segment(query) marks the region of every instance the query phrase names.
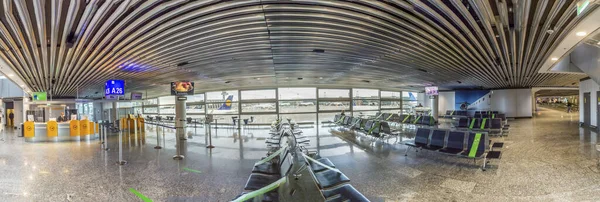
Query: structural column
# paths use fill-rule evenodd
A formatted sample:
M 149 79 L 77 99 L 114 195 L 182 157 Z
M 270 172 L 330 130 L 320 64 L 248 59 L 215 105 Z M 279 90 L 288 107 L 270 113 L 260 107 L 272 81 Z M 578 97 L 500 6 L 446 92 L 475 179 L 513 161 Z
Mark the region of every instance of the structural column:
M 186 112 L 186 103 L 187 97 L 183 96 L 177 96 L 176 98 L 175 109 L 176 114 L 175 118 L 176 136 L 176 140 L 177 154 L 172 158 L 180 160 L 179 159 L 184 159 L 184 156 L 182 152 L 184 151 L 183 147 L 184 147 L 183 141 L 187 140 L 185 136 L 186 124 L 186 117 L 187 119 Z
M 438 95 L 431 95 L 430 97 L 429 95 L 430 102 L 430 106 L 432 111 L 431 112 L 431 116 L 436 120 L 438 120 L 439 103 L 438 99 Z
M 118 121 L 118 115 L 117 102 L 112 102 L 112 107 L 109 121 L 115 123 Z

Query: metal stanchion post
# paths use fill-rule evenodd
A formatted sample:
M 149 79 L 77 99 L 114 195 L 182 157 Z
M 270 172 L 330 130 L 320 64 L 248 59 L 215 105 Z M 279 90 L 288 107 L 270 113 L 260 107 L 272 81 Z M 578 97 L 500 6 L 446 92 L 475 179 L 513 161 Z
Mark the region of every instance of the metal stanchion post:
M 157 145 L 153 148 L 157 149 L 161 149 L 162 147 L 160 146 L 159 135 L 158 125 L 155 125 L 156 127 L 157 143 Z
M 122 129 L 121 132 L 119 134 L 119 161 L 116 163 L 120 165 L 125 165 L 127 162 L 123 160 L 122 153 L 122 140 L 123 136 L 122 138 L 124 132 L 123 127 L 120 128 Z
M 215 148 L 212 144 L 212 135 L 211 135 L 212 133 L 210 127 L 210 125 L 212 124 L 208 123 L 209 132 L 208 136 L 209 134 L 209 144 L 205 147 L 207 148 L 211 148 L 209 149 Z
M 109 149 L 108 145 L 107 134 L 109 130 L 108 124 L 104 124 L 105 129 L 103 130 L 104 134 L 104 150 L 108 151 Z

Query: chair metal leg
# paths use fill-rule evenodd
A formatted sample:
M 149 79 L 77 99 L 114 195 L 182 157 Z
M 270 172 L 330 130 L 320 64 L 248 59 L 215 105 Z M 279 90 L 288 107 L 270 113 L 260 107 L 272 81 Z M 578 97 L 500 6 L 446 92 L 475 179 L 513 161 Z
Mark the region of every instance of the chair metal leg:
M 485 171 L 486 171 L 486 165 L 487 161 L 486 157 L 484 157 L 483 162 L 482 170 Z
M 407 155 L 407 154 L 411 147 L 409 147 L 411 146 L 407 147 L 405 154 L 406 157 Z M 600 161 L 599 164 L 600 166 Z

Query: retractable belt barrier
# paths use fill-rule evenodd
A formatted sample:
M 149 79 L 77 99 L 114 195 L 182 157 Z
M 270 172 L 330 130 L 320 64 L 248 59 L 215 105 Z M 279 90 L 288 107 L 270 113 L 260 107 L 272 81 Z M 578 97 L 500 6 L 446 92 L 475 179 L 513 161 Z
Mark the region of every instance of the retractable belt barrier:
M 333 168 L 322 163 L 314 159 L 303 153 L 300 154 L 304 155 L 302 156 L 311 161 L 312 161 L 312 162 L 324 167 L 325 168 L 326 168 L 333 171 L 340 173 L 342 173 L 341 171 L 335 168 Z
M 479 146 L 482 133 L 476 133 L 475 138 L 474 137 L 473 143 L 470 149 L 469 155 L 467 155 L 471 158 L 474 158 L 477 152 L 477 149 Z
M 276 181 L 262 188 L 243 195 L 232 201 L 235 202 L 241 202 L 249 200 L 261 195 L 263 195 L 277 188 L 283 184 L 287 182 L 287 176 L 283 176 L 283 177 Z
M 256 166 L 267 162 L 271 160 L 285 150 L 288 146 L 287 145 L 283 147 L 278 150 L 269 156 L 264 159 L 262 159 L 262 160 L 255 163 L 254 165 Z

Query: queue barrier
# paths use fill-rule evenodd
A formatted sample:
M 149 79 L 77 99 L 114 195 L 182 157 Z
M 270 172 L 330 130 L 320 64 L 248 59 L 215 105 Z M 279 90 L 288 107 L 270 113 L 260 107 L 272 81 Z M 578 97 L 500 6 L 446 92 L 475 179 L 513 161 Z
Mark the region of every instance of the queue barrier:
M 35 136 L 35 126 L 33 121 L 25 121 L 23 125 L 24 133 L 24 137 L 31 137 L 31 138 Z
M 79 136 L 80 134 L 80 121 L 76 120 L 72 120 L 69 122 L 70 126 L 70 136 Z
M 80 129 L 79 134 L 80 136 L 89 135 L 89 121 L 87 120 L 80 120 L 79 123 L 80 127 L 79 127 Z
M 48 120 L 46 130 L 48 138 L 49 137 L 57 137 L 58 135 L 58 123 L 55 121 L 49 121 Z

